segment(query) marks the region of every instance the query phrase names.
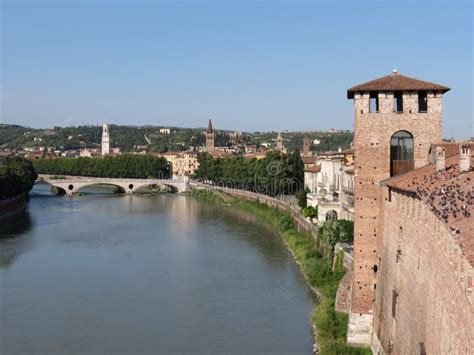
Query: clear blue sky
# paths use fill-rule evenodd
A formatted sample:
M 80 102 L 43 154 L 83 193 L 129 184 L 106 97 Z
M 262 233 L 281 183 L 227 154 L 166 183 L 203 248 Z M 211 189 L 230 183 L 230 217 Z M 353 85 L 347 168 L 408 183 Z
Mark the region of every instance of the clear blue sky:
M 388 74 L 395 67 L 403 74 L 443 84 L 453 89 L 445 95 L 444 118 L 444 135 L 465 138 L 473 135 L 473 8 L 470 2 L 354 2 L 290 2 L 283 1 L 195 2 L 122 2 L 86 0 L 47 2 L 1 1 L 1 45 L 2 93 L 0 122 L 42 127 L 88 124 L 107 122 L 119 124 L 154 124 L 198 127 L 206 125 L 208 117 L 212 117 L 216 128 L 243 130 L 303 130 L 336 128 L 353 129 L 352 101 L 346 99 L 346 90 L 353 85 Z

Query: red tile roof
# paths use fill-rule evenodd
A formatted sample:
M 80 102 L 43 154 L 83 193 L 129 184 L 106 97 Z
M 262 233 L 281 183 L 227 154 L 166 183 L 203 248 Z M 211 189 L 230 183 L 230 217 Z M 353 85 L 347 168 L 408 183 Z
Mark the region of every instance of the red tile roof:
M 316 156 L 302 156 L 301 158 L 303 162 L 305 165 L 308 164 L 315 164 L 316 162 Z
M 304 172 L 308 172 L 317 173 L 321 171 L 321 166 L 319 165 L 313 165 L 315 166 L 308 167 L 304 169 Z
M 417 79 L 402 75 L 401 75 L 394 71 L 392 74 L 357 85 L 347 90 L 347 98 L 351 100 L 356 92 L 383 91 L 417 91 L 421 90 L 432 91 L 441 91 L 444 93 L 450 90 L 450 88 L 442 85 Z

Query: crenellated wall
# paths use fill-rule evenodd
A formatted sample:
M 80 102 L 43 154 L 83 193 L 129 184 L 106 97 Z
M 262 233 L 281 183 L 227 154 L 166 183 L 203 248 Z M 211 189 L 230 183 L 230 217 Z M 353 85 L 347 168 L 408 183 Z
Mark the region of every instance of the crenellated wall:
M 474 305 L 473 285 L 474 271 L 472 266 L 463 255 L 459 245 L 444 224 L 431 212 L 426 204 L 408 193 L 392 192 L 391 199 L 383 202 L 384 237 L 381 248 L 381 261 L 377 274 L 376 302 L 375 307 L 373 348 L 377 347 L 378 340 L 386 353 L 405 354 L 421 354 L 424 350 L 426 354 L 471 354 L 474 347 Z

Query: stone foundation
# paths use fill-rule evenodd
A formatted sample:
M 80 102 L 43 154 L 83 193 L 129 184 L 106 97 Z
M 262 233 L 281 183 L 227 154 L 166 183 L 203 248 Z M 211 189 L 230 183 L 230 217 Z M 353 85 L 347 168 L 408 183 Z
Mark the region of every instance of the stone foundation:
M 370 346 L 372 341 L 373 319 L 373 314 L 367 314 L 351 313 L 349 316 L 348 330 L 347 337 L 347 344 L 350 346 L 362 347 L 366 347 Z

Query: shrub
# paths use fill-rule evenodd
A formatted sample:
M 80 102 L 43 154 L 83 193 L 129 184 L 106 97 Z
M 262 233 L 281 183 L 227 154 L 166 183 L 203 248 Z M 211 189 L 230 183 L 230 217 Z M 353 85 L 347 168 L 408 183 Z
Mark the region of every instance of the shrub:
M 303 217 L 307 218 L 308 217 L 312 219 L 315 218 L 317 218 L 317 209 L 312 206 L 307 206 L 309 207 L 306 207 L 301 210 Z

